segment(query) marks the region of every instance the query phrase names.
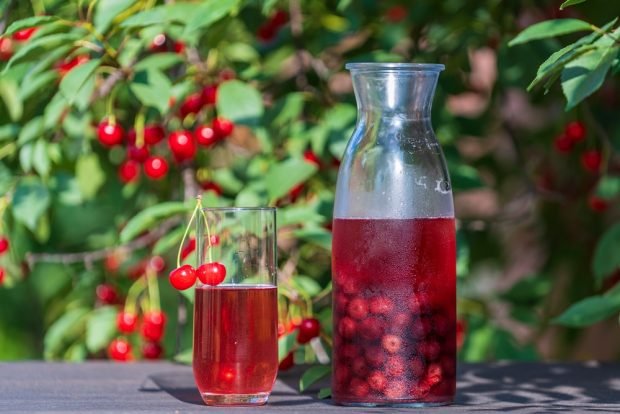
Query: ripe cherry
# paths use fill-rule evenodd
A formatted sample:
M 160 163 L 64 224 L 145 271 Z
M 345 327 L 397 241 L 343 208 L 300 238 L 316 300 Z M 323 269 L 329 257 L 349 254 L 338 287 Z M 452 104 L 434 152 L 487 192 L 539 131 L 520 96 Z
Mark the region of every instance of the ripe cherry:
M 169 147 L 173 154 L 176 160 L 179 162 L 192 159 L 196 153 L 196 148 L 192 134 L 188 131 L 183 130 L 177 131 L 171 133 L 168 138 L 168 143 Z
M 180 54 L 182 54 L 185 50 L 186 47 L 184 42 L 180 41 L 176 40 L 178 41 L 174 41 L 173 45 L 173 49 L 175 53 Z
M 118 294 L 114 286 L 107 284 L 101 284 L 96 287 L 96 296 L 102 303 L 107 304 L 112 304 L 116 303 L 118 298 Z
M 381 342 L 382 346 L 384 350 L 391 354 L 396 354 L 401 350 L 402 346 L 402 342 L 401 338 L 395 335 L 389 334 L 383 336 Z
M 55 65 L 56 69 L 61 77 L 62 77 L 71 70 L 77 66 L 81 65 L 89 60 L 89 55 L 79 55 L 67 60 L 61 61 Z
M 369 392 L 369 386 L 367 382 L 362 379 L 356 377 L 351 380 L 349 388 L 350 392 L 355 396 L 359 398 L 363 398 L 367 396 Z
M 202 109 L 203 105 L 201 94 L 197 93 L 188 95 L 182 103 L 179 109 L 179 112 L 182 118 L 184 118 L 190 114 L 196 114 Z
M 291 352 L 280 362 L 278 367 L 280 371 L 285 371 L 293 367 L 294 365 L 294 356 L 293 352 Z
M 388 298 L 384 296 L 379 296 L 372 298 L 369 302 L 369 306 L 370 312 L 375 314 L 382 315 L 387 315 L 391 313 L 394 308 L 394 303 Z
M 118 175 L 120 180 L 124 183 L 129 183 L 134 181 L 138 178 L 139 174 L 139 165 L 136 161 L 130 160 L 126 160 L 119 166 Z
M 104 145 L 110 147 L 120 144 L 123 140 L 125 133 L 123 129 L 119 124 L 115 122 L 113 123 L 106 119 L 100 122 L 97 133 L 98 135 L 98 140 Z
M 0 287 L 4 282 L 5 276 L 5 272 L 4 268 L 0 267 Z
M 363 298 L 355 298 L 349 302 L 347 309 L 348 313 L 352 318 L 360 320 L 365 318 L 368 314 L 368 306 L 366 302 Z
M 145 173 L 148 177 L 152 179 L 157 180 L 161 179 L 165 177 L 168 171 L 168 164 L 164 158 L 157 156 L 151 156 L 145 161 L 144 165 L 144 169 Z
M 595 195 L 591 195 L 588 199 L 588 204 L 591 210 L 595 212 L 601 213 L 607 210 L 609 206 L 608 202 L 604 199 Z
M 130 312 L 124 311 L 120 311 L 117 315 L 117 319 L 116 321 L 118 330 L 123 333 L 131 333 L 135 331 L 136 326 L 138 318 L 136 314 Z
M 341 336 L 345 338 L 352 338 L 357 335 L 357 326 L 356 322 L 352 319 L 348 317 L 344 317 L 344 318 L 340 320 L 338 327 L 338 331 Z
M 0 37 L 0 61 L 7 61 L 11 58 L 13 54 L 13 50 L 12 43 L 11 39 L 6 37 Z
M 5 237 L 0 237 L 0 255 L 1 255 L 7 252 L 10 246 L 9 240 Z
M 236 75 L 236 73 L 233 69 L 227 68 L 223 69 L 222 69 L 218 75 L 218 78 L 222 81 L 226 81 L 230 80 L 235 79 Z
M 215 119 L 214 118 L 212 127 L 215 133 L 220 139 L 229 136 L 233 131 L 235 126 L 233 122 L 229 120 L 224 118 L 219 117 Z
M 320 168 L 321 162 L 317 155 L 311 150 L 306 150 L 303 155 L 304 160 L 309 163 L 315 165 Z
M 264 22 L 257 30 L 256 35 L 258 39 L 262 42 L 267 43 L 273 40 L 277 33 L 277 28 L 273 26 L 270 22 Z
M 320 332 L 320 323 L 317 319 L 313 318 L 307 318 L 302 320 L 299 326 L 299 332 L 297 338 L 297 342 L 300 344 L 305 344 L 315 337 L 319 336 Z
M 400 22 L 406 18 L 408 13 L 408 9 L 404 6 L 400 5 L 396 5 L 396 6 L 391 7 L 387 10 L 386 15 L 387 20 L 393 23 L 397 23 Z
M 292 203 L 293 202 L 294 203 L 299 197 L 303 192 L 305 188 L 304 183 L 300 183 L 295 186 L 290 190 L 289 191 L 288 195 Z
M 179 267 L 171 271 L 169 275 L 169 279 L 170 283 L 175 289 L 180 290 L 185 290 L 191 287 L 195 284 L 197 275 L 195 269 L 190 265 L 186 264 Z
M 137 162 L 142 163 L 149 157 L 149 149 L 145 146 L 138 147 L 134 145 L 130 145 L 127 150 L 128 157 L 129 159 Z
M 554 146 L 557 152 L 563 154 L 570 153 L 573 148 L 574 143 L 567 135 L 563 134 L 558 136 L 554 139 Z
M 220 237 L 217 235 L 211 235 L 210 239 L 209 240 L 211 246 L 218 246 L 220 243 Z
M 279 28 L 287 23 L 289 19 L 288 13 L 283 10 L 278 10 L 271 16 L 270 21 L 270 23 L 274 26 Z
M 602 157 L 601 153 L 597 150 L 590 150 L 583 153 L 580 158 L 582 166 L 586 171 L 591 173 L 595 173 L 599 172 L 601 165 L 602 161 Z
M 165 133 L 164 129 L 161 125 L 155 124 L 150 124 L 145 126 L 144 131 L 144 140 L 147 145 L 155 145 L 165 138 Z
M 586 129 L 583 123 L 578 121 L 574 121 L 567 124 L 565 128 L 565 134 L 572 142 L 576 143 L 585 139 L 586 135 Z
M 202 283 L 214 286 L 218 285 L 223 282 L 226 276 L 226 267 L 222 264 L 218 262 L 210 262 L 202 265 L 198 268 L 196 272 L 198 277 Z
M 149 265 L 154 271 L 158 273 L 164 270 L 166 266 L 166 264 L 164 260 L 161 256 L 157 255 L 151 258 L 148 263 L 148 267 Z
M 205 181 L 200 184 L 202 189 L 206 191 L 213 191 L 217 196 L 221 196 L 223 194 L 223 190 L 221 186 L 216 183 L 212 181 Z
M 155 36 L 151 42 L 149 49 L 153 52 L 165 52 L 167 49 L 167 37 L 165 34 L 161 33 Z
M 131 351 L 132 351 L 131 346 L 127 340 L 121 338 L 113 340 L 109 345 L 107 350 L 109 358 L 116 361 L 128 361 L 132 359 Z
M 187 243 L 183 248 L 181 252 L 181 261 L 184 261 L 189 255 L 195 251 L 196 247 L 196 239 L 194 238 L 190 238 Z
M 368 377 L 368 383 L 370 387 L 371 388 L 376 391 L 382 391 L 386 388 L 387 382 L 387 380 L 384 374 L 378 371 L 373 371 Z
M 194 134 L 196 139 L 199 144 L 205 146 L 211 146 L 215 144 L 219 139 L 212 127 L 205 125 L 199 125 L 194 132 Z
M 159 311 L 152 311 L 146 313 L 143 318 L 143 321 L 141 329 L 141 333 L 143 338 L 155 341 L 159 341 L 163 337 L 166 319 L 165 314 Z
M 163 348 L 160 343 L 152 341 L 148 341 L 143 344 L 142 349 L 142 354 L 145 359 L 153 360 L 160 359 L 163 353 Z
M 13 33 L 12 38 L 17 41 L 25 41 L 29 40 L 31 36 L 35 33 L 38 28 L 36 27 L 31 27 L 29 28 L 23 29 Z
M 217 85 L 215 84 L 209 84 L 211 85 L 207 85 L 202 89 L 201 94 L 202 101 L 203 105 L 207 106 L 208 105 L 213 105 L 216 103 L 217 99 Z

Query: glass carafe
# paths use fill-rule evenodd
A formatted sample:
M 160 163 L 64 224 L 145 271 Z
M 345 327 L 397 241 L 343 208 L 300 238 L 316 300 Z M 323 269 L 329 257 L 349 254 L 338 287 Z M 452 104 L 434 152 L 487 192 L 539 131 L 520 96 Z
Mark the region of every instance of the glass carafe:
M 443 154 L 432 129 L 430 116 L 432 99 L 442 64 L 405 64 L 353 63 L 346 66 L 351 71 L 358 110 L 357 125 L 347 147 L 339 172 L 334 211 L 332 261 L 333 287 L 333 321 L 334 333 L 332 394 L 337 404 L 372 406 L 423 406 L 448 404 L 454 399 L 456 362 L 456 257 L 454 212 L 450 180 Z

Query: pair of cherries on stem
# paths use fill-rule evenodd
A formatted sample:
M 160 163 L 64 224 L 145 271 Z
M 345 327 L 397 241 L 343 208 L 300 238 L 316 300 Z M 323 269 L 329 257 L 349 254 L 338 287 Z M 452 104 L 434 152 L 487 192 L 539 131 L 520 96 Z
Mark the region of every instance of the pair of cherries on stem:
M 178 290 L 185 290 L 193 286 L 198 278 L 203 283 L 212 286 L 218 285 L 224 281 L 226 274 L 226 268 L 222 263 L 216 262 L 210 262 L 201 265 L 196 270 L 190 265 L 186 264 L 175 269 L 170 273 L 169 278 L 171 285 Z

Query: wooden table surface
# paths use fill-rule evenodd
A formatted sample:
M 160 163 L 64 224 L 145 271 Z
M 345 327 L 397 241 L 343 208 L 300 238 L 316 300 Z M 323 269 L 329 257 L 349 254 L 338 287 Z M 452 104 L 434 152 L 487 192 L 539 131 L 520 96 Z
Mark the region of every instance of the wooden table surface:
M 0 412 L 112 412 L 116 413 L 135 412 L 188 412 L 223 413 L 255 411 L 265 413 L 277 412 L 281 413 L 386 412 L 426 412 L 433 413 L 496 412 L 527 413 L 576 412 L 620 413 L 620 365 L 592 363 L 513 363 L 463 364 L 459 366 L 456 404 L 448 407 L 421 409 L 348 408 L 333 405 L 330 400 L 317 400 L 316 391 L 327 383 L 320 384 L 303 394 L 298 393 L 297 383 L 300 371 L 284 372 L 277 381 L 268 405 L 257 408 L 217 408 L 204 406 L 194 384 L 191 367 L 166 362 L 121 364 L 105 362 L 89 362 L 78 364 L 34 362 L 0 363 Z

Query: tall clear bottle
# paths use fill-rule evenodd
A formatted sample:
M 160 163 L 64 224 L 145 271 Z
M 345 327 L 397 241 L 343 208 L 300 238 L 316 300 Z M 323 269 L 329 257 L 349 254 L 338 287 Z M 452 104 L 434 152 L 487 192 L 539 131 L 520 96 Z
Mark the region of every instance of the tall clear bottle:
M 454 213 L 451 186 L 445 160 L 432 128 L 430 116 L 432 99 L 442 64 L 400 64 L 356 63 L 346 65 L 352 75 L 358 110 L 357 126 L 348 144 L 339 172 L 334 212 L 332 257 L 334 345 L 333 350 L 333 397 L 338 404 L 372 406 L 423 406 L 452 403 L 455 392 L 456 344 L 456 258 Z

